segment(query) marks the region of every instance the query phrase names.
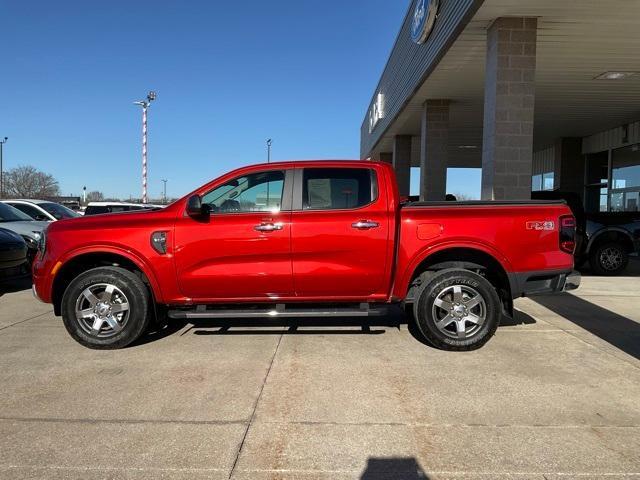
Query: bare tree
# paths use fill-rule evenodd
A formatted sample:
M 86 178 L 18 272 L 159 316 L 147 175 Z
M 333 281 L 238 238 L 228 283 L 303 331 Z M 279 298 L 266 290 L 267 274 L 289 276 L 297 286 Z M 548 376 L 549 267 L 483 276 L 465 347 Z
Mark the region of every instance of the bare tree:
M 457 192 L 453 194 L 456 197 L 457 201 L 464 201 L 477 200 L 477 198 L 475 196 L 464 193 L 461 193 Z
M 103 201 L 104 199 L 104 195 L 102 192 L 98 191 L 91 191 L 86 194 L 86 198 L 87 202 Z
M 5 192 L 8 197 L 17 198 L 35 198 L 35 199 L 59 195 L 60 191 L 58 182 L 52 175 L 42 172 L 31 166 L 19 166 L 6 172 L 5 177 Z

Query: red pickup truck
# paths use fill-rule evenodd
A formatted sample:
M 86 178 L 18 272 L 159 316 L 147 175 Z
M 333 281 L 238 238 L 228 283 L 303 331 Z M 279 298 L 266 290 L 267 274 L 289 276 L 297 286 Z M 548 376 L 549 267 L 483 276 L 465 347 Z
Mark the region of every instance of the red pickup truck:
M 210 182 L 165 208 L 76 218 L 52 223 L 44 234 L 33 266 L 34 294 L 44 302 L 52 303 L 73 338 L 89 348 L 121 348 L 136 340 L 155 318 L 201 319 L 205 318 L 355 316 L 383 315 L 392 304 L 410 307 L 422 335 L 436 347 L 451 350 L 467 350 L 480 347 L 494 334 L 502 315 L 512 315 L 512 299 L 529 294 L 568 290 L 579 286 L 580 275 L 572 271 L 576 221 L 563 201 L 489 202 L 410 202 L 399 197 L 393 170 L 388 164 L 363 161 L 300 161 L 257 165 L 241 168 Z

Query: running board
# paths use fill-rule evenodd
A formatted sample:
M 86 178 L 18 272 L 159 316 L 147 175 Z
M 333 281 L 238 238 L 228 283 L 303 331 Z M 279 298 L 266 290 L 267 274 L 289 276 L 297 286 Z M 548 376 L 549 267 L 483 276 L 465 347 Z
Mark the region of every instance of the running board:
M 176 319 L 201 319 L 224 318 L 291 318 L 314 317 L 363 317 L 382 316 L 388 313 L 388 305 L 378 305 L 374 306 L 367 303 L 362 303 L 356 306 L 325 306 L 303 307 L 299 304 L 276 304 L 260 309 L 224 308 L 202 305 L 189 309 L 177 309 L 168 311 L 169 318 Z

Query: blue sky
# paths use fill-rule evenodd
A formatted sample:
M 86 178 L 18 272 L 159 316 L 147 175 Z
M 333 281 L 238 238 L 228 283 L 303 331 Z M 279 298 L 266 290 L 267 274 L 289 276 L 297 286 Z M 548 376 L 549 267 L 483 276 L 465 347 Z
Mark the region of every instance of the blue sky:
M 158 100 L 152 105 L 149 120 L 149 195 L 160 196 L 163 178 L 168 178 L 168 195 L 178 196 L 236 166 L 265 161 L 265 139 L 273 138 L 273 159 L 359 158 L 359 127 L 409 3 L 405 1 L 374 0 L 309 2 L 298 1 L 186 2 L 117 0 L 109 2 L 66 1 L 5 2 L 2 9 L 0 95 L 0 135 L 10 137 L 5 149 L 5 170 L 29 163 L 59 179 L 63 193 L 79 195 L 83 186 L 116 197 L 140 196 L 140 110 L 131 103 L 144 97 L 150 88 L 158 92 Z M 463 176 L 459 187 L 452 177 L 449 191 L 467 189 Z

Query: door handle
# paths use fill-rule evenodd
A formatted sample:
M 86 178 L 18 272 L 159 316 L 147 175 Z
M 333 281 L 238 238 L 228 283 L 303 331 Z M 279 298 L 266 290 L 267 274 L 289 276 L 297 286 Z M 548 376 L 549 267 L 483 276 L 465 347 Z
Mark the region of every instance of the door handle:
M 280 223 L 261 223 L 261 224 L 254 226 L 254 230 L 261 232 L 269 232 L 277 230 L 282 230 L 284 226 Z
M 379 223 L 374 221 L 368 220 L 360 220 L 352 224 L 352 228 L 363 230 L 375 228 L 379 227 Z

